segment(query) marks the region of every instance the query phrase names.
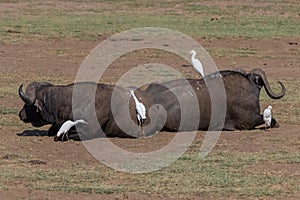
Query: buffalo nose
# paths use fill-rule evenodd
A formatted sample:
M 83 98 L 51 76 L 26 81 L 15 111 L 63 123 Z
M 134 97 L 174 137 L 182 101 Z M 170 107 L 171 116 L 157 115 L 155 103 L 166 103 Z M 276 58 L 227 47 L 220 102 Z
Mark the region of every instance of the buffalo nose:
M 20 120 L 21 120 L 26 123 L 28 123 L 29 122 L 26 117 L 26 115 L 24 111 L 24 109 L 23 109 L 19 112 L 19 116 Z
M 19 115 L 20 120 L 22 120 L 21 111 L 20 111 L 18 115 Z

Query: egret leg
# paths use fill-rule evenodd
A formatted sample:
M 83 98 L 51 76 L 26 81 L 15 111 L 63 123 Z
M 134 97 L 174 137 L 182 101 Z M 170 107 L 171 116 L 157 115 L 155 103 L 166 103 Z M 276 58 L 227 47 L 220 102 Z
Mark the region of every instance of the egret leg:
M 143 124 L 145 120 L 142 119 L 141 121 L 141 125 L 142 137 L 145 138 L 145 134 Z
M 144 129 L 142 125 L 141 126 L 141 132 L 143 139 L 145 136 Z
M 66 137 L 68 142 L 69 142 L 69 135 L 70 134 L 66 133 Z
M 66 136 L 68 142 L 69 141 L 68 132 L 64 132 L 66 133 L 63 133 L 62 137 L 62 141 L 64 141 L 64 137 Z
M 137 120 L 138 127 L 137 134 L 140 139 L 141 135 L 142 124 L 141 120 L 137 119 Z
M 69 136 L 67 131 L 66 133 L 64 133 L 62 140 L 63 142 L 64 140 L 63 139 L 65 135 L 67 140 L 69 143 Z
M 140 138 L 142 135 L 141 131 L 142 133 L 142 126 L 139 125 L 138 128 L 139 126 L 138 131 L 138 137 Z
M 61 141 L 62 139 L 62 142 L 66 133 L 63 133 Z
M 265 122 L 265 131 L 267 131 L 267 124 Z

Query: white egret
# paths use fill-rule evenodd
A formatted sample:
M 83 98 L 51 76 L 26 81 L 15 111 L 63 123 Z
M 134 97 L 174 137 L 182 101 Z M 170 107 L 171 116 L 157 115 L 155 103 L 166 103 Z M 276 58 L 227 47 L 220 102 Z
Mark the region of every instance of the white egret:
M 135 102 L 136 110 L 137 115 L 138 125 L 142 127 L 140 128 L 143 128 L 143 124 L 146 118 L 146 109 L 143 103 L 140 102 L 135 95 L 133 90 L 130 90 L 130 93 L 133 98 Z
M 267 127 L 271 127 L 272 115 L 272 106 L 269 105 L 264 111 L 263 114 L 263 119 L 265 123 L 265 131 Z
M 68 120 L 65 122 L 63 124 L 60 128 L 58 132 L 57 133 L 56 138 L 59 138 L 63 133 L 62 139 L 62 141 L 64 137 L 69 130 L 74 126 L 81 123 L 84 124 L 88 124 L 87 122 L 82 119 L 81 119 L 74 121 Z
M 202 64 L 199 60 L 195 58 L 196 56 L 196 52 L 195 50 L 191 50 L 190 53 L 191 54 L 192 54 L 191 58 L 193 66 L 196 72 L 200 73 L 203 79 L 204 76 L 204 73 Z

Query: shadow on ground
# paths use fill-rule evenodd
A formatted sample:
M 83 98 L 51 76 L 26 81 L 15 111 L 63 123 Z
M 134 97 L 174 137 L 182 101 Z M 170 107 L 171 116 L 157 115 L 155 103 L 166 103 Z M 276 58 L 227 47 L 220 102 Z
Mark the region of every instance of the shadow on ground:
M 45 137 L 43 136 L 54 137 L 48 135 L 48 131 L 46 130 L 39 130 L 36 129 L 32 130 L 25 130 L 21 133 L 18 133 L 15 135 L 20 136 L 27 137 L 25 136 L 34 137 Z M 81 141 L 80 137 L 79 136 L 76 132 L 75 130 L 74 132 L 73 132 L 66 137 L 57 139 L 54 141 L 66 141 L 68 140 Z
M 38 137 L 48 136 L 48 131 L 44 130 L 39 130 L 35 129 L 33 130 L 25 130 L 21 133 L 18 133 L 17 136 L 40 136 Z

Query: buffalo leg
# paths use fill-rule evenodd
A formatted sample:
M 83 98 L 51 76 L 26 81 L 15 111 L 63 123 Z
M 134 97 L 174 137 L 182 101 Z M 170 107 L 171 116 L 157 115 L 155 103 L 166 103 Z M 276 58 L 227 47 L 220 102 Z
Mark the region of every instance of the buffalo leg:
M 272 128 L 276 128 L 280 127 L 279 123 L 275 120 L 277 119 L 272 118 L 271 122 L 271 126 L 270 127 Z
M 58 125 L 54 124 L 49 128 L 48 132 L 48 136 L 55 136 L 57 133 L 60 127 Z
M 237 129 L 231 124 L 229 125 L 230 124 L 225 124 L 222 130 L 227 131 L 233 131 Z
M 254 128 L 257 126 L 263 125 L 265 123 L 263 119 L 263 115 L 257 115 L 255 119 L 255 127 Z

